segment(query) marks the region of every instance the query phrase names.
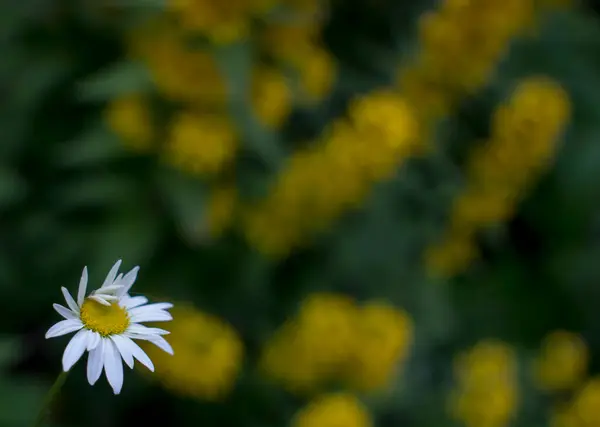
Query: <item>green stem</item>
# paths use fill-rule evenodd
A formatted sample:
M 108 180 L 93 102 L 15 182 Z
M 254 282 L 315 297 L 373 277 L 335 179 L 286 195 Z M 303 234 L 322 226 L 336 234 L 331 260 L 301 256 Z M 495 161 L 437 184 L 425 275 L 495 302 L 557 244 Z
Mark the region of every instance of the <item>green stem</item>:
M 33 425 L 33 427 L 43 427 L 46 417 L 56 397 L 60 391 L 66 379 L 68 372 L 63 371 L 59 374 L 54 383 L 46 395 L 42 406 L 39 412 Z

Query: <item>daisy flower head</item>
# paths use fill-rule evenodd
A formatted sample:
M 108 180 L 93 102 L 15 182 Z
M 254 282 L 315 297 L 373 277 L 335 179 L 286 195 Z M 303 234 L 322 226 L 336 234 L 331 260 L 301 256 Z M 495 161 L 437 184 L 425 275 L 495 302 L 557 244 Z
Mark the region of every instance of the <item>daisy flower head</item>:
M 154 371 L 154 365 L 148 356 L 133 340 L 148 341 L 172 356 L 173 350 L 163 336 L 169 334 L 166 330 L 144 326 L 142 322 L 172 321 L 172 316 L 167 310 L 172 307 L 172 303 L 160 303 L 148 304 L 148 298 L 141 296 L 130 296 L 129 291 L 137 277 L 139 267 L 135 267 L 126 274 L 117 274 L 122 260 L 118 260 L 110 270 L 101 287 L 86 296 L 88 277 L 87 267 L 84 267 L 80 281 L 76 301 L 65 287 L 61 288 L 68 308 L 59 304 L 53 304 L 54 309 L 65 319 L 53 325 L 44 336 L 48 339 L 76 332 L 65 348 L 62 359 L 63 370 L 66 372 L 88 351 L 87 378 L 90 385 L 94 385 L 104 370 L 108 381 L 115 394 L 120 393 L 123 383 L 123 361 L 131 369 L 136 359 L 151 371 Z

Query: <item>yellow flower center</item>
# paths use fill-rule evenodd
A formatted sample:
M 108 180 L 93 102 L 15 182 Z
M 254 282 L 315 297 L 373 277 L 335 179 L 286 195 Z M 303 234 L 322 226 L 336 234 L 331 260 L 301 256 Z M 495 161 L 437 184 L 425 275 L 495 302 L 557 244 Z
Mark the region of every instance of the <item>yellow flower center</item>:
M 91 299 L 86 299 L 81 308 L 80 315 L 81 320 L 87 329 L 97 332 L 102 336 L 106 336 L 124 333 L 130 322 L 127 312 L 125 309 L 114 303 L 109 306 L 105 306 Z

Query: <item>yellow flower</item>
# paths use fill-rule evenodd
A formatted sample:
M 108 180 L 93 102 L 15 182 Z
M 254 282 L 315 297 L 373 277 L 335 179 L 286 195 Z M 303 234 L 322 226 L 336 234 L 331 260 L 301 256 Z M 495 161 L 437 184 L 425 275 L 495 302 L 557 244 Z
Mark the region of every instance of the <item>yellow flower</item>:
M 322 396 L 303 408 L 297 413 L 292 421 L 292 427 L 371 427 L 373 422 L 368 411 L 360 401 L 354 395 L 343 393 L 336 393 Z
M 321 293 L 317 293 L 309 296 L 301 305 L 297 318 L 301 337 L 308 346 L 315 350 L 318 368 L 326 372 L 337 369 L 341 363 L 348 355 L 354 335 L 354 324 L 356 313 L 356 308 L 352 299 L 343 295 Z
M 534 76 L 520 81 L 510 98 L 493 113 L 490 140 L 472 154 L 467 163 L 467 184 L 464 192 L 457 197 L 452 207 L 446 237 L 428 249 L 425 256 L 427 264 L 432 271 L 447 276 L 458 274 L 466 268 L 474 254 L 472 238 L 477 232 L 487 226 L 509 219 L 518 203 L 533 181 L 550 162 L 560 137 L 566 126 L 570 112 L 570 100 L 558 83 L 543 77 Z
M 580 421 L 576 413 L 575 414 L 570 405 L 566 404 L 561 404 L 554 408 L 551 412 L 549 418 L 549 423 L 550 427 L 580 427 Z
M 334 85 L 337 73 L 337 66 L 331 54 L 324 49 L 319 47 L 314 46 L 303 54 L 305 55 L 296 65 L 300 75 L 300 83 L 301 93 L 305 102 L 310 103 L 319 102 L 329 95 Z
M 454 371 L 457 381 L 462 385 L 469 388 L 475 387 L 483 387 L 500 382 L 511 382 L 515 380 L 516 364 L 516 357 L 512 348 L 502 342 L 493 340 L 486 340 L 478 343 L 467 352 L 462 354 L 455 360 Z
M 546 162 L 552 153 L 558 138 L 563 132 L 570 113 L 570 103 L 568 95 L 558 83 L 544 77 L 533 76 L 520 82 L 515 89 L 506 107 L 499 110 L 493 117 L 492 130 L 494 137 L 508 144 L 517 145 L 524 149 L 524 157 L 537 161 Z M 517 142 L 527 140 L 528 144 L 517 144 Z
M 362 391 L 370 391 L 383 389 L 389 386 L 397 368 L 405 361 L 412 342 L 413 325 L 409 316 L 404 312 L 396 309 L 388 303 L 382 302 L 370 302 L 360 308 L 356 325 L 356 334 L 347 374 L 350 385 Z
M 511 217 L 515 206 L 514 200 L 516 196 L 500 190 L 493 192 L 478 191 L 477 189 L 473 189 L 458 196 L 454 203 L 452 220 L 455 227 L 464 227 L 475 228 L 503 221 Z
M 449 113 L 454 100 L 454 95 L 445 90 L 442 84 L 432 75 L 433 70 L 422 67 L 408 67 L 400 70 L 398 77 L 398 83 L 402 93 L 414 108 L 424 127 L 429 126 L 432 119 L 441 117 Z
M 115 134 L 120 137 L 123 143 L 136 150 L 144 151 L 150 148 L 153 142 L 154 134 L 151 112 L 145 99 L 140 95 L 125 95 L 110 102 L 105 113 L 105 118 L 108 125 Z
M 274 69 L 264 68 L 259 68 L 254 74 L 252 90 L 252 102 L 255 113 L 261 123 L 268 128 L 279 128 L 283 124 L 290 114 L 292 107 L 292 92 L 284 75 L 280 72 Z
M 308 242 L 312 235 L 322 231 L 349 209 L 354 208 L 363 200 L 372 185 L 392 176 L 397 169 L 412 151 L 418 138 L 418 123 L 410 106 L 394 92 L 378 91 L 361 98 L 353 103 L 349 116 L 335 121 L 323 132 L 320 139 L 304 150 L 294 153 L 281 173 L 276 179 L 268 196 L 257 204 L 248 207 L 248 211 L 244 216 L 244 229 L 247 240 L 262 252 L 272 256 L 282 256 L 294 248 Z
M 229 163 L 233 160 L 236 152 L 238 137 L 237 133 L 229 119 L 221 115 L 207 114 L 201 114 L 190 112 L 182 112 L 174 119 L 165 151 L 165 156 L 170 163 L 192 173 L 203 174 L 215 174 L 221 171 Z
M 578 335 L 564 331 L 557 331 L 546 336 L 542 344 L 539 355 L 535 361 L 534 366 L 534 374 L 539 388 L 548 391 L 559 391 L 571 389 L 580 383 L 586 372 L 588 360 L 588 351 L 584 341 Z
M 448 399 L 449 408 L 452 416 L 463 423 L 468 427 L 502 427 L 507 425 L 515 412 L 518 402 L 518 394 L 516 370 L 516 360 L 513 350 L 505 344 L 498 341 L 488 340 L 479 343 L 467 352 L 460 355 L 456 358 L 454 371 L 457 386 Z
M 523 148 L 513 143 L 498 139 L 492 139 L 479 148 L 475 149 L 469 159 L 466 173 L 468 180 L 468 192 L 472 191 L 489 196 L 493 193 L 500 191 L 504 194 L 510 190 L 514 200 L 518 196 L 517 192 L 526 184 L 530 173 L 531 156 L 523 155 Z M 496 112 L 503 110 L 502 105 Z
M 283 326 L 267 344 L 263 352 L 261 363 L 264 373 L 281 382 L 292 391 L 300 393 L 313 392 L 320 386 L 335 379 L 346 362 L 352 347 L 354 336 L 354 325 L 356 309 L 351 299 L 342 295 L 328 294 L 312 294 L 304 301 L 296 318 Z
M 405 362 L 412 340 L 412 322 L 408 315 L 385 302 L 373 301 L 358 308 L 351 299 L 342 295 L 323 293 L 316 293 L 309 296 L 304 300 L 296 317 L 287 322 L 266 345 L 261 360 L 262 369 L 267 375 L 283 384 L 290 390 L 297 393 L 312 393 L 327 384 L 340 382 L 359 390 L 368 392 L 383 389 L 389 386 L 398 368 Z
M 440 241 L 427 248 L 424 257 L 424 261 L 427 271 L 432 275 L 446 278 L 451 277 L 465 270 L 478 256 L 478 249 L 470 231 L 465 232 L 462 230 L 450 230 Z
M 202 33 L 216 43 L 230 43 L 247 36 L 250 30 L 251 19 L 254 14 L 265 12 L 273 2 L 269 0 L 229 0 L 225 2 L 217 0 L 169 0 L 168 5 L 169 10 L 176 16 L 184 28 Z
M 516 396 L 514 388 L 504 385 L 499 386 L 485 390 L 481 390 L 477 391 L 477 395 L 473 394 L 459 393 L 452 395 L 452 404 L 453 416 L 464 423 L 468 427 L 502 427 L 507 425 L 516 405 Z
M 351 105 L 349 115 L 363 146 L 361 163 L 370 180 L 377 182 L 391 177 L 403 160 L 413 154 L 418 142 L 419 128 L 412 109 L 398 94 L 392 91 L 382 90 L 369 94 L 354 101 Z
M 399 72 L 399 83 L 401 88 L 415 105 L 424 124 L 430 125 L 444 114 L 464 96 L 475 92 L 487 82 L 496 65 L 508 48 L 511 39 L 523 33 L 532 22 L 534 11 L 534 0 L 511 0 L 501 1 L 479 0 L 444 0 L 436 10 L 423 14 L 419 21 L 419 50 L 412 61 Z
M 267 25 L 263 30 L 259 37 L 260 46 L 267 55 L 286 64 L 292 64 L 296 65 L 302 62 L 313 49 L 319 38 L 319 34 L 321 27 L 321 23 L 317 20 L 311 19 L 301 23 L 284 24 L 280 23 Z
M 600 378 L 593 378 L 587 381 L 587 382 L 577 394 L 573 400 L 571 409 L 578 419 L 577 426 L 596 426 L 600 425 Z
M 194 104 L 223 107 L 228 99 L 228 89 L 225 80 L 220 72 L 215 59 L 210 52 L 203 50 L 188 47 L 184 37 L 179 31 L 160 21 L 156 23 L 153 22 L 136 30 L 132 36 L 132 54 L 146 64 L 158 89 L 165 97 L 178 101 L 190 102 Z
M 174 319 L 171 324 L 169 339 L 174 351 L 174 356 L 166 357 L 152 345 L 145 346 L 145 350 L 155 363 L 155 376 L 169 389 L 177 393 L 212 401 L 222 399 L 230 392 L 234 385 L 240 370 L 243 358 L 243 345 L 236 331 L 229 325 L 220 319 L 209 314 L 198 311 L 190 306 L 177 304 L 172 311 Z

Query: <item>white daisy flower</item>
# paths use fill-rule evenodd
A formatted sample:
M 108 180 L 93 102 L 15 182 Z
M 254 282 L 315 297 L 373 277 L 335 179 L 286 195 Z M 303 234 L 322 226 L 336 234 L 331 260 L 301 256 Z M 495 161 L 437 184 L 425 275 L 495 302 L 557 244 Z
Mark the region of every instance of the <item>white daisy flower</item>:
M 135 267 L 125 275 L 117 273 L 121 264 L 119 259 L 111 269 L 101 287 L 86 296 L 88 278 L 87 267 L 83 269 L 76 301 L 65 287 L 61 288 L 68 307 L 53 303 L 54 309 L 65 319 L 52 326 L 46 333 L 46 338 L 58 337 L 73 332 L 77 332 L 66 346 L 62 359 L 63 371 L 68 371 L 82 356 L 88 350 L 87 377 L 90 385 L 95 385 L 104 368 L 107 379 L 115 394 L 120 393 L 123 383 L 123 367 L 121 359 L 132 369 L 136 359 L 150 370 L 154 370 L 153 363 L 143 350 L 132 339 L 147 340 L 169 354 L 173 354 L 172 348 L 162 336 L 168 334 L 166 330 L 144 326 L 140 322 L 172 321 L 172 316 L 167 310 L 173 306 L 169 303 L 147 304 L 148 299 L 142 296 L 130 296 L 128 292 L 136 279 L 139 267 Z

